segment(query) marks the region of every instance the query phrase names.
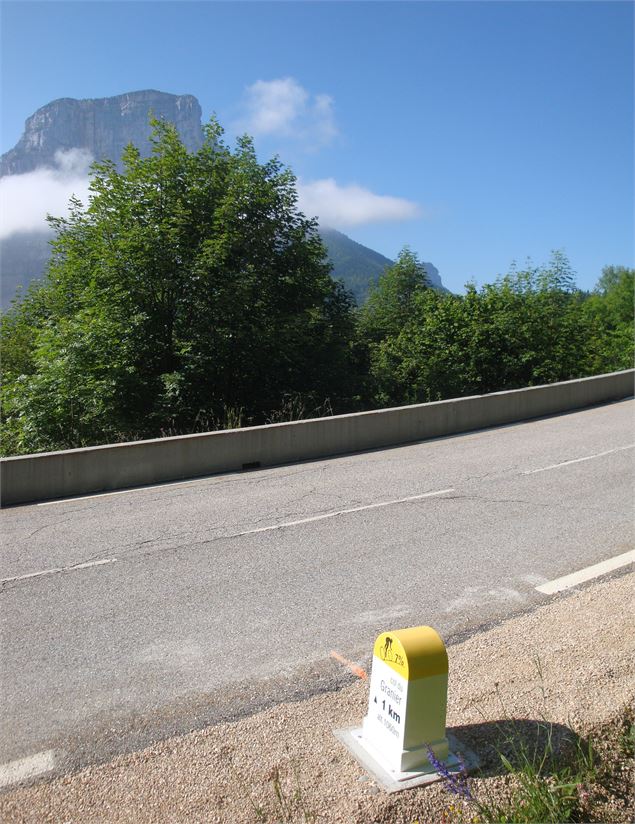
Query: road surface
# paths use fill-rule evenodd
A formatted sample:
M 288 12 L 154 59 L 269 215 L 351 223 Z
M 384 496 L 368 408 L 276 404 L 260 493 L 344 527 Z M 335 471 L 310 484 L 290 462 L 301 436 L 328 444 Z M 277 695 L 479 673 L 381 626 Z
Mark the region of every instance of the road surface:
M 10 508 L 2 510 L 2 610 L 0 764 L 43 753 L 51 755 L 58 769 L 74 768 L 159 739 L 276 703 L 330 689 L 352 677 L 331 655 L 333 651 L 350 660 L 366 662 L 380 630 L 430 623 L 448 640 L 541 603 L 549 597 L 535 587 L 633 549 L 633 400 L 629 400 L 555 417 L 400 447 L 276 468 L 216 476 L 193 481 Z

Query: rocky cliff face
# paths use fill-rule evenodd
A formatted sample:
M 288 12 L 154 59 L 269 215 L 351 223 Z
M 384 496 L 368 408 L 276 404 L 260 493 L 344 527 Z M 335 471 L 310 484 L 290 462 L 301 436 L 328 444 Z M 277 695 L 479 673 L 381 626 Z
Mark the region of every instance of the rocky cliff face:
M 43 166 L 54 166 L 56 152 L 74 149 L 85 149 L 96 159 L 119 159 L 125 146 L 132 141 L 145 157 L 151 152 L 148 140 L 150 132 L 149 115 L 175 123 L 185 146 L 192 151 L 198 149 L 202 144 L 201 107 L 193 95 L 174 95 L 152 90 L 145 90 L 107 98 L 82 100 L 62 98 L 45 105 L 27 119 L 24 133 L 17 145 L 0 159 L 0 176 L 25 173 Z
M 43 168 L 60 168 L 59 153 L 74 150 L 98 160 L 110 159 L 118 162 L 126 145 L 133 143 L 145 157 L 151 153 L 149 115 L 175 124 L 184 143 L 191 152 L 202 146 L 201 107 L 193 95 L 175 95 L 152 90 L 144 90 L 107 98 L 82 100 L 62 98 L 45 105 L 27 119 L 24 133 L 16 146 L 0 157 L 0 177 L 27 173 Z M 49 257 L 51 236 L 46 227 L 42 212 L 42 230 L 20 232 L 3 239 L 0 245 L 0 306 L 5 308 L 16 293 L 17 288 L 42 275 Z

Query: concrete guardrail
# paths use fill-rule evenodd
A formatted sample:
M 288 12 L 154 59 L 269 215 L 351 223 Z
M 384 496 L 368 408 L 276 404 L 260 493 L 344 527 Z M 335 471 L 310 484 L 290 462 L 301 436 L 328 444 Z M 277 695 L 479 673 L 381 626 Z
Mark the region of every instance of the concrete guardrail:
M 251 468 L 268 466 L 402 444 L 546 416 L 633 396 L 635 369 L 609 374 L 547 385 L 416 405 L 232 430 L 157 439 L 6 458 L 0 461 L 0 500 L 2 506 L 147 485 Z

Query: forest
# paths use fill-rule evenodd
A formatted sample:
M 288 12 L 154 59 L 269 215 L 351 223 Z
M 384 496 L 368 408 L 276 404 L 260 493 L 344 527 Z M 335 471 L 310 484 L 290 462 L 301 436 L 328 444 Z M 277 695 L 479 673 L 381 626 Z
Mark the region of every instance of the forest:
M 566 255 L 557 249 L 542 265 L 515 266 L 482 288 L 468 282 L 462 295 L 434 290 L 418 257 L 406 246 L 360 308 L 341 284 L 333 280 L 317 224 L 298 211 L 295 177 L 277 158 L 260 164 L 250 137 L 239 138 L 234 149 L 225 144 L 221 126 L 213 119 L 206 127 L 202 149 L 189 154 L 171 125 L 154 121 L 152 157 L 144 158 L 131 145 L 124 154 L 122 172 L 111 162 L 94 164 L 89 203 L 71 202 L 68 217 L 48 219 L 56 234 L 46 278 L 30 287 L 1 317 L 2 387 L 1 455 L 8 456 L 314 417 L 512 389 L 631 368 L 633 364 L 634 269 L 607 264 L 592 293 L 579 290 Z

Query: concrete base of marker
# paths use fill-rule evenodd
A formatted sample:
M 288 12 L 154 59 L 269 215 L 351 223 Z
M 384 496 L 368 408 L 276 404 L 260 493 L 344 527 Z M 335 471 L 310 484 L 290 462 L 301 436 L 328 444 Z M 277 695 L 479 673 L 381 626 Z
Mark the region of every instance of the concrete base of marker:
M 335 738 L 342 742 L 360 764 L 377 782 L 387 793 L 393 793 L 442 780 L 442 776 L 432 768 L 426 771 L 397 771 L 388 769 L 383 765 L 380 753 L 376 751 L 363 735 L 363 727 L 352 727 L 334 731 Z M 458 773 L 462 769 L 456 753 L 460 753 L 468 771 L 478 766 L 478 761 L 474 753 L 470 750 L 465 748 L 451 732 L 447 736 L 450 749 L 449 757 L 443 760 L 447 766 L 450 773 Z

